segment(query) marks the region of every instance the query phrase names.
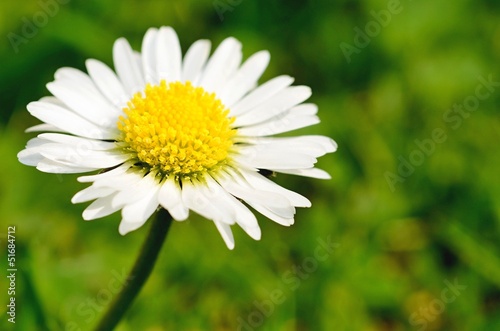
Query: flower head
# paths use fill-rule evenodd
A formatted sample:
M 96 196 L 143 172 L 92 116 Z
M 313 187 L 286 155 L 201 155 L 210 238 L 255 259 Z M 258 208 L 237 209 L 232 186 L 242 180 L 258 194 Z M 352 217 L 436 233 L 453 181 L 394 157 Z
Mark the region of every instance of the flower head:
M 158 207 L 165 208 L 178 222 L 187 219 L 191 210 L 213 221 L 229 248 L 235 247 L 230 226 L 237 223 L 254 239 L 260 239 L 261 233 L 255 215 L 249 210 L 249 206 L 277 223 L 288 226 L 294 223 L 295 207 L 308 207 L 312 204 L 305 197 L 279 186 L 262 174 L 266 171 L 329 179 L 328 173 L 314 167 L 318 157 L 336 150 L 336 142 L 324 136 L 273 137 L 278 134 L 319 123 L 315 104 L 302 103 L 312 95 L 307 86 L 291 86 L 293 79 L 288 76 L 279 76 L 259 86 L 257 82 L 267 66 L 270 56 L 266 50 L 254 54 L 242 64 L 241 44 L 234 38 L 226 38 L 210 57 L 210 42 L 205 40 L 196 41 L 183 57 L 177 35 L 172 28 L 149 29 L 143 40 L 141 54 L 133 51 L 125 38 L 117 39 L 113 49 L 115 72 L 98 60 L 91 59 L 86 62 L 88 74 L 73 68 L 60 68 L 55 75 L 55 81 L 46 85 L 52 95 L 27 105 L 28 111 L 43 122 L 27 131 L 45 132 L 30 140 L 25 149 L 18 154 L 20 162 L 48 173 L 80 173 L 101 170 L 98 174 L 79 177 L 80 182 L 93 183 L 73 196 L 72 203 L 94 201 L 84 210 L 83 219 L 90 220 L 100 218 L 121 210 L 120 234 L 125 234 L 142 226 Z

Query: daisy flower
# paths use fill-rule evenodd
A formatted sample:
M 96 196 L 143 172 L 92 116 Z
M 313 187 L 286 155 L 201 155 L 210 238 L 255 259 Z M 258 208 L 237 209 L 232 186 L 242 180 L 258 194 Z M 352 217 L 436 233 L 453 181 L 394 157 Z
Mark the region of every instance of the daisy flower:
M 19 161 L 47 173 L 84 173 L 99 170 L 97 174 L 78 177 L 78 181 L 92 184 L 72 197 L 72 203 L 92 202 L 83 213 L 84 220 L 97 219 L 121 210 L 119 232 L 123 235 L 142 226 L 159 207 L 166 209 L 176 221 L 187 220 L 190 210 L 212 220 L 230 250 L 235 246 L 231 226 L 236 223 L 252 238 L 259 240 L 261 233 L 256 217 L 248 206 L 281 225 L 288 226 L 294 223 L 295 208 L 312 206 L 308 199 L 273 182 L 265 175 L 274 172 L 326 179 L 330 176 L 324 171 L 314 167 L 318 157 L 336 150 L 335 141 L 323 136 L 272 137 L 279 134 L 319 123 L 316 104 L 302 103 L 311 96 L 310 87 L 292 86 L 293 78 L 281 75 L 258 86 L 258 81 L 268 64 L 271 57 L 267 51 L 259 51 L 243 62 L 240 42 L 232 37 L 225 39 L 210 56 L 211 43 L 206 40 L 195 41 L 183 56 L 177 35 L 171 27 L 149 28 L 142 42 L 142 53 L 134 51 L 124 38 L 117 39 L 113 47 L 114 71 L 97 59 L 86 60 L 87 73 L 73 68 L 62 68 L 56 71 L 54 81 L 46 85 L 52 95 L 28 104 L 28 112 L 44 123 L 30 128 L 27 132 L 44 132 L 29 141 L 25 149 L 18 154 Z

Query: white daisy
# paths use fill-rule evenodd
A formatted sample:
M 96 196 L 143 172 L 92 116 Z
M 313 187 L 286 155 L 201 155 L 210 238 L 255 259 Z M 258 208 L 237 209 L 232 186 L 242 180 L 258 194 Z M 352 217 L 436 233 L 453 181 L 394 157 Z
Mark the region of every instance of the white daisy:
M 86 60 L 87 74 L 74 68 L 60 68 L 55 74 L 55 80 L 46 86 L 53 95 L 27 105 L 28 112 L 45 123 L 29 128 L 29 132 L 45 132 L 30 140 L 25 149 L 18 154 L 20 162 L 48 173 L 77 173 L 101 170 L 98 174 L 78 178 L 79 182 L 93 183 L 73 197 L 72 203 L 93 201 L 82 214 L 85 220 L 97 219 L 121 210 L 122 219 L 118 230 L 122 235 L 139 228 L 161 205 L 178 221 L 186 220 L 191 210 L 213 221 L 230 250 L 235 246 L 230 226 L 236 223 L 254 239 L 260 239 L 261 232 L 256 218 L 247 205 L 279 224 L 288 226 L 294 223 L 295 207 L 310 207 L 309 199 L 276 184 L 262 174 L 270 171 L 326 179 L 330 177 L 326 172 L 313 167 L 318 157 L 336 150 L 336 142 L 325 136 L 275 137 L 271 136 L 319 123 L 316 104 L 302 103 L 311 96 L 311 88 L 304 86 L 291 86 L 293 79 L 288 76 L 279 76 L 259 86 L 257 82 L 271 59 L 267 51 L 258 52 L 242 63 L 241 43 L 233 38 L 226 38 L 209 58 L 210 42 L 206 40 L 195 41 L 183 58 L 177 34 L 171 27 L 149 28 L 143 40 L 141 53 L 133 51 L 125 39 L 119 38 L 113 46 L 114 71 L 98 60 Z

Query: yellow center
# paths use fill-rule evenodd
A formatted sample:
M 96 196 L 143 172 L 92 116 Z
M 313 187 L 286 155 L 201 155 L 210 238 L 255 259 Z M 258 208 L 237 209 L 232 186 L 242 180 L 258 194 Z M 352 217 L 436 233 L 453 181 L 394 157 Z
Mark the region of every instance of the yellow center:
M 117 125 L 122 134 L 122 139 L 127 145 L 127 149 L 137 155 L 139 165 L 160 171 L 162 175 L 167 176 L 173 175 L 180 177 L 196 176 L 214 170 L 227 162 L 228 154 L 233 142 L 232 138 L 237 132 L 229 126 L 235 119 L 228 116 L 229 111 L 214 94 L 210 94 L 200 87 L 193 87 L 190 82 L 183 83 L 177 82 L 167 84 L 162 80 L 159 85 L 152 86 L 148 84 L 144 92 L 135 94 L 124 110 L 125 116 L 121 116 Z

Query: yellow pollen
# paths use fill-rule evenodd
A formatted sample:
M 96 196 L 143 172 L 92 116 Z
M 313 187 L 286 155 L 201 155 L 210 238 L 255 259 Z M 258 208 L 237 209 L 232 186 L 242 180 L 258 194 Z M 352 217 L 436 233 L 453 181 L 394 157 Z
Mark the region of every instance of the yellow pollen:
M 117 125 L 122 134 L 121 140 L 127 143 L 127 150 L 137 155 L 138 162 L 151 169 L 156 169 L 166 176 L 174 175 L 180 177 L 197 176 L 216 169 L 227 162 L 229 151 L 233 144 L 232 138 L 237 132 L 229 126 L 234 122 L 234 118 L 228 118 L 229 111 L 215 95 L 208 93 L 201 87 L 193 87 L 190 82 L 183 83 L 175 82 L 167 84 L 164 80 L 158 85 L 153 86 L 148 84 L 144 92 L 135 94 L 124 110 L 125 116 L 121 116 Z

